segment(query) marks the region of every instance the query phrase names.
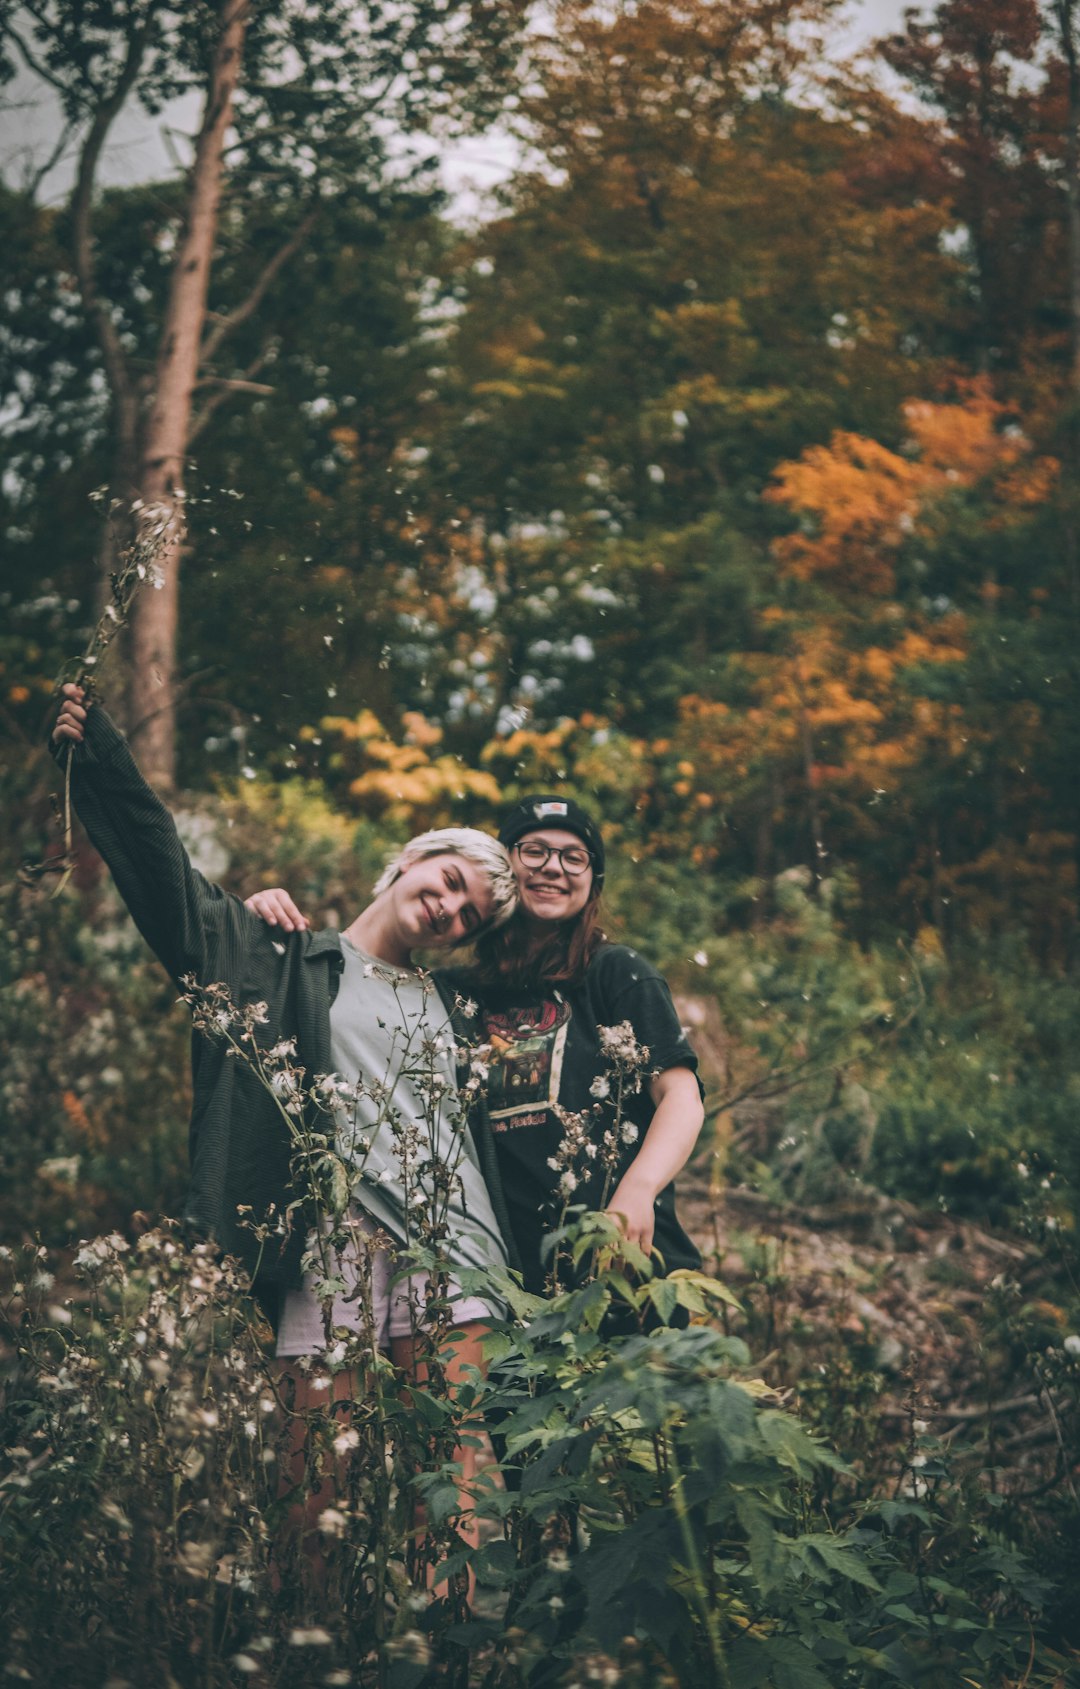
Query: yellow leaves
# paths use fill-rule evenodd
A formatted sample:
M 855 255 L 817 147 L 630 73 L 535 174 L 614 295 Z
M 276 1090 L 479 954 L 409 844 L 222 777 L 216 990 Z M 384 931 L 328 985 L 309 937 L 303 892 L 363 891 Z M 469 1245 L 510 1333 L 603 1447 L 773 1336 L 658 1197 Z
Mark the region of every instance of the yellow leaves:
M 714 376 L 706 374 L 674 385 L 665 393 L 664 408 L 666 413 L 673 409 L 727 412 L 734 415 L 759 416 L 770 416 L 790 401 L 790 390 L 780 387 L 733 387 L 722 385 Z
M 323 734 L 336 735 L 350 743 L 385 737 L 385 729 L 371 710 L 363 708 L 355 718 L 332 715 L 321 718 L 319 730 L 306 726 L 300 730 L 300 738 L 310 742 L 320 729 Z
M 504 380 L 486 380 L 473 383 L 471 390 L 472 394 L 476 397 L 494 397 L 521 400 L 525 395 L 525 389 L 520 385 Z
M 487 808 L 497 806 L 501 796 L 498 782 L 486 771 L 468 768 L 455 757 L 447 754 L 434 758 L 429 754 L 442 740 L 442 729 L 418 711 L 404 712 L 401 738 L 392 736 L 371 709 L 363 709 L 355 717 L 325 716 L 317 730 L 306 726 L 298 736 L 306 743 L 324 745 L 324 770 L 344 774 L 345 789 L 355 809 L 416 830 L 461 820 L 460 805 L 472 800 Z
M 401 757 L 389 759 L 389 766 L 370 770 L 352 780 L 348 787 L 349 794 L 365 812 L 386 815 L 388 819 L 419 825 L 421 811 L 427 826 L 431 814 L 446 811 L 469 796 L 494 806 L 500 802 L 500 788 L 494 778 L 485 772 L 467 768 L 454 757 L 447 755 L 430 762 L 416 752 L 416 760 L 408 761 Z
M 913 944 L 913 951 L 917 960 L 926 965 L 934 966 L 942 964 L 945 960 L 944 944 L 937 928 L 928 924 L 923 924 L 917 930 Z
M 485 350 L 489 359 L 495 366 L 508 370 L 525 357 L 523 348 L 528 347 L 534 349 L 543 344 L 545 337 L 544 331 L 534 319 L 521 315 L 514 320 L 512 333 L 491 336 L 486 342 Z
M 419 711 L 405 711 L 402 716 L 402 723 L 405 729 L 408 742 L 417 745 L 426 750 L 439 743 L 443 736 L 442 728 L 431 722 Z
M 472 395 L 479 398 L 492 397 L 515 401 L 531 397 L 566 398 L 566 390 L 563 383 L 567 374 L 565 367 L 557 365 L 549 359 L 537 357 L 522 348 L 521 341 L 532 348 L 542 344 L 546 336 L 536 323 L 525 322 L 516 326 L 514 339 L 506 338 L 494 340 L 487 345 L 488 356 L 493 366 L 503 373 L 472 383 Z
M 471 391 L 476 397 L 497 397 L 515 400 L 523 399 L 527 396 L 532 397 L 544 397 L 560 400 L 567 398 L 566 388 L 551 382 L 495 380 L 484 380 L 473 384 Z
M 564 778 L 565 748 L 568 739 L 577 724 L 567 719 L 548 731 L 541 732 L 524 728 L 516 730 L 506 738 L 491 740 L 481 753 L 483 763 L 501 762 L 507 765 L 520 764 L 539 774 L 545 773 L 556 778 Z

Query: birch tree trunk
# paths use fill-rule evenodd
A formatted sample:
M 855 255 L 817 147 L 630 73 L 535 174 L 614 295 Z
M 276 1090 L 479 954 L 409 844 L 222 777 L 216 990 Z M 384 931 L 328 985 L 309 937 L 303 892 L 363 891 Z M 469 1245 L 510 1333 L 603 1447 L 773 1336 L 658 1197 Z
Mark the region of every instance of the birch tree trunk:
M 131 735 L 147 778 L 168 790 L 175 782 L 175 689 L 181 550 L 185 533 L 184 470 L 206 316 L 209 280 L 222 189 L 224 144 L 230 122 L 250 10 L 250 0 L 222 0 L 220 30 L 191 175 L 186 224 L 174 266 L 156 370 L 152 406 L 145 425 L 139 474 L 136 531 L 139 538 L 158 536 L 162 542 L 157 589 L 143 592 L 136 598 L 131 629 L 132 676 L 129 697 Z

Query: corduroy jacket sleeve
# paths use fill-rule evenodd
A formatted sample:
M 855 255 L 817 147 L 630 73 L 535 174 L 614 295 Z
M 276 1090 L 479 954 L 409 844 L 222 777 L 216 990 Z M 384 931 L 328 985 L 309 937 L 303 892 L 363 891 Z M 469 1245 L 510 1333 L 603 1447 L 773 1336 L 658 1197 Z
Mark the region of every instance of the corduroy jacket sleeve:
M 191 973 L 201 982 L 235 984 L 253 918 L 235 898 L 194 869 L 168 809 L 142 776 L 123 734 L 100 705 L 92 704 L 88 710 L 83 743 L 72 746 L 71 788 L 74 807 L 94 846 L 101 854 L 138 929 L 176 982 Z M 53 754 L 62 765 L 68 741 L 52 742 Z

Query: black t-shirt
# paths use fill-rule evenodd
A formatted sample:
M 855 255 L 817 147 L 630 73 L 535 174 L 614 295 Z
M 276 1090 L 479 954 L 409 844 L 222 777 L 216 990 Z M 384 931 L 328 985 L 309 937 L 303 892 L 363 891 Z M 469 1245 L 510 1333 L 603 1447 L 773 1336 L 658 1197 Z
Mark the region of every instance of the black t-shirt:
M 487 1090 L 487 1112 L 502 1186 L 527 1289 L 542 1290 L 547 1266 L 541 1255 L 542 1238 L 555 1227 L 565 1202 L 599 1209 L 607 1182 L 609 1198 L 639 1150 L 655 1111 L 649 1092 L 649 1076 L 676 1066 L 697 1071 L 697 1059 L 679 1023 L 665 980 L 643 957 L 627 946 L 604 944 L 578 983 L 539 992 L 513 993 L 504 985 L 484 986 L 468 975 L 460 979 L 461 988 L 478 1003 L 480 1037 L 492 1047 Z M 639 1092 L 623 1097 L 621 1118 L 629 1130 L 620 1133 L 617 1160 L 610 1177 L 586 1151 L 575 1157 L 570 1169 L 576 1182 L 569 1199 L 558 1189 L 564 1166 L 558 1165 L 566 1131 L 552 1104 L 574 1114 L 588 1114 L 588 1138 L 598 1146 L 615 1120 L 615 1085 L 611 1065 L 602 1052 L 599 1029 L 629 1021 L 638 1044 L 649 1049 Z M 676 1218 L 673 1183 L 657 1198 L 655 1241 L 666 1269 L 700 1266 L 700 1255 Z

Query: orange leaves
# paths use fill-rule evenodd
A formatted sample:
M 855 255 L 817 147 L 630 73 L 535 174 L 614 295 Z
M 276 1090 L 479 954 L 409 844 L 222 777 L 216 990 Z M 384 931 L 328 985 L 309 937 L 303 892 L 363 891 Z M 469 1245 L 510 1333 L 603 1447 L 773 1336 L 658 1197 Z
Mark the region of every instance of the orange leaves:
M 853 818 L 885 793 L 903 794 L 915 769 L 940 759 L 962 760 L 973 735 L 958 704 L 923 696 L 909 684 L 911 671 L 926 665 L 951 665 L 966 659 L 966 632 L 960 616 L 903 625 L 901 607 L 891 603 L 880 608 L 872 626 L 837 609 L 811 617 L 772 606 L 760 618 L 769 625 L 771 650 L 743 653 L 731 658 L 731 673 L 744 700 L 738 706 L 689 694 L 680 700 L 678 730 L 653 745 L 653 803 L 662 802 L 670 837 L 696 838 L 702 816 L 720 800 L 731 816 L 743 814 L 803 807 L 809 794 L 828 796 L 833 822 L 842 807 Z
M 880 596 L 892 590 L 895 576 L 891 557 L 910 528 L 924 480 L 917 465 L 875 442 L 857 435 L 836 432 L 828 447 L 811 447 L 796 461 L 781 465 L 764 497 L 771 502 L 788 505 L 802 520 L 802 530 L 775 541 L 776 554 L 792 578 L 804 581 L 823 574 L 843 574 L 851 585 Z
M 996 498 L 1005 509 L 1027 510 L 1051 489 L 1059 466 L 1050 458 L 1029 459 L 1030 443 L 983 380 L 974 380 L 964 386 L 958 403 L 911 400 L 902 409 L 910 440 L 910 455 L 900 455 L 868 437 L 837 431 L 828 445 L 809 448 L 798 460 L 780 465 L 764 498 L 787 506 L 799 520 L 798 530 L 777 540 L 774 550 L 786 574 L 800 582 L 828 576 L 838 589 L 881 598 L 894 590 L 896 553 L 918 529 L 934 501 L 951 489 L 991 478 Z
M 1012 464 L 1029 448 L 1023 434 L 1005 426 L 1009 414 L 1006 407 L 994 399 L 986 381 L 971 380 L 961 403 L 943 404 L 911 399 L 903 407 L 903 416 L 918 450 L 920 466 L 926 474 L 927 485 L 932 484 L 931 470 L 943 473 L 947 479 L 970 482 L 1001 467 Z

